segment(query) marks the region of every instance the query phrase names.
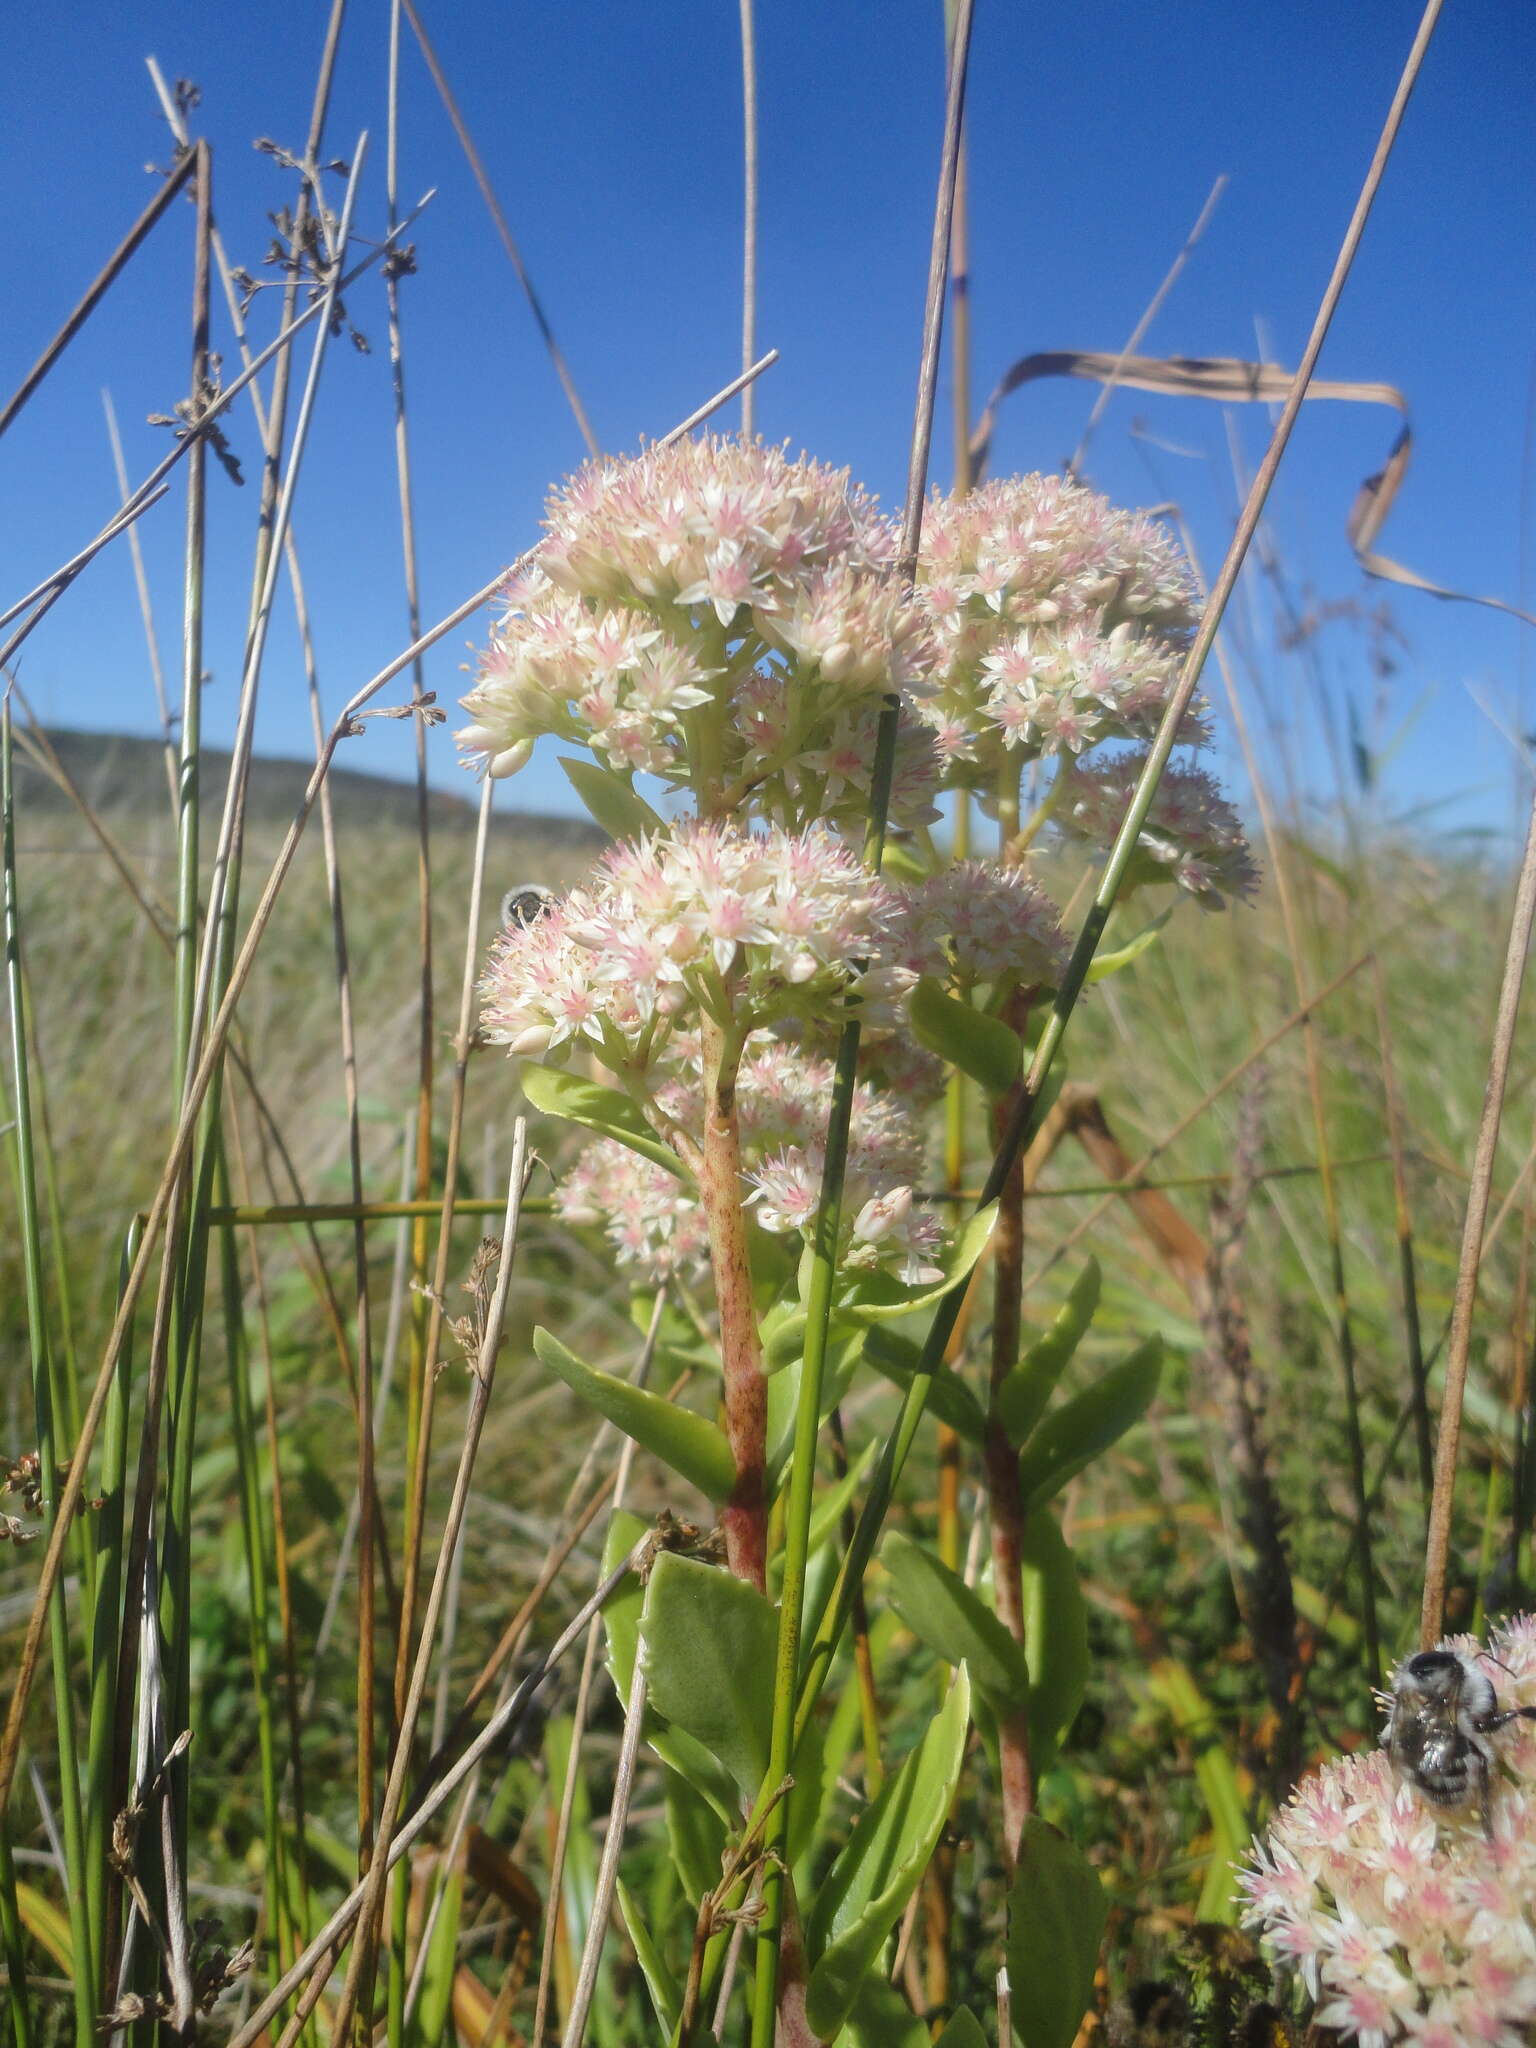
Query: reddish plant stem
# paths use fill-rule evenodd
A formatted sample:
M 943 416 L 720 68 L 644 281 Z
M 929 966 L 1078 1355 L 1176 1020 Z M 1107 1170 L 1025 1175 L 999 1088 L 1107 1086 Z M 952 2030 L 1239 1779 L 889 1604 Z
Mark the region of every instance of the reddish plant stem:
M 767 1520 L 766 1465 L 767 1401 L 742 1198 L 741 1148 L 735 1096 L 739 1049 L 715 1020 L 705 1017 L 702 1029 L 705 1094 L 704 1132 L 699 1174 L 700 1198 L 705 1211 L 720 1326 L 726 1432 L 736 1466 L 736 1484 L 720 1518 L 732 1573 L 765 1591 L 766 1582 Z
M 1019 1358 L 1022 1321 L 1025 1175 L 1023 1154 L 1016 1155 L 1002 1190 L 992 1244 L 994 1264 L 994 1304 L 988 1410 L 984 1447 L 996 1608 L 999 1618 L 1022 1647 L 1025 1637 L 1022 1584 L 1023 1509 L 1018 1456 L 998 1413 L 997 1393 Z M 1034 1808 L 1034 1782 L 1030 1751 L 1027 1705 L 1022 1701 L 998 1719 L 1004 1862 L 1010 1874 L 1015 1866 L 1027 1818 Z M 1022 1033 L 1028 1001 L 1021 991 L 1009 1003 L 1006 1020 Z M 1013 1107 L 1011 1098 L 998 1105 L 998 1131 L 1005 1129 Z

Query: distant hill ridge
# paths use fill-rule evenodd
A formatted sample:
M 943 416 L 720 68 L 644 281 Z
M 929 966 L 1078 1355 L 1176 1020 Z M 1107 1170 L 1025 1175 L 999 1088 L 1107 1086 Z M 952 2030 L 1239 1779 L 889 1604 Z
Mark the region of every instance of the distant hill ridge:
M 168 801 L 164 742 L 147 736 L 48 728 L 47 735 L 67 775 L 96 810 L 166 816 Z M 403 831 L 415 829 L 416 791 L 413 783 L 340 765 L 346 743 L 328 777 L 337 824 L 398 824 Z M 313 761 L 258 754 L 251 764 L 247 817 L 262 827 L 288 822 L 299 805 L 313 767 Z M 499 802 L 494 813 L 498 825 L 535 835 L 552 846 L 599 849 L 608 837 L 584 817 L 526 812 L 511 803 Z M 52 778 L 30 762 L 20 744 L 15 751 L 17 817 L 72 807 L 71 800 Z M 432 788 L 427 798 L 432 829 L 467 834 L 474 830 L 477 808 L 474 798 Z M 227 750 L 208 746 L 202 756 L 205 816 L 221 804 L 231 758 Z

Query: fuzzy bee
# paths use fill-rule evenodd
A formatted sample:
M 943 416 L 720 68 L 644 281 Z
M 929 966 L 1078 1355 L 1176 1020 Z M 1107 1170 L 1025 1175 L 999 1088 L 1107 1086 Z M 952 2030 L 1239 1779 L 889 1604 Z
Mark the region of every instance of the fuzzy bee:
M 1493 1682 L 1472 1654 L 1439 1648 L 1411 1655 L 1394 1671 L 1381 1740 L 1393 1762 L 1428 1800 L 1439 1807 L 1456 1808 L 1476 1802 L 1485 1831 L 1491 1834 L 1491 1785 L 1497 1759 L 1490 1737 L 1516 1719 L 1536 1719 L 1536 1706 L 1500 1709 Z
M 556 902 L 555 892 L 534 881 L 515 885 L 504 893 L 500 907 L 500 920 L 503 927 L 514 925 L 522 927 L 530 926 Z

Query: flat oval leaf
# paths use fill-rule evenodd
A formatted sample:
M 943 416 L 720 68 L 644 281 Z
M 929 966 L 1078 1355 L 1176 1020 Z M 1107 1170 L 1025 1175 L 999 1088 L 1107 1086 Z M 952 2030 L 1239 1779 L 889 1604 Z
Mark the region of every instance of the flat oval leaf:
M 806 2017 L 821 2039 L 830 2039 L 849 2013 L 867 1976 L 929 1862 L 949 1812 L 964 1755 L 971 1691 L 962 1665 L 942 1707 L 916 1747 L 865 1810 L 820 1889 L 806 1929 L 807 1953 L 814 1959 L 806 1995 Z
M 968 1384 L 946 1365 L 932 1375 L 927 1406 L 931 1413 L 957 1431 L 967 1441 L 980 1447 L 985 1437 L 985 1413 Z M 879 1372 L 905 1391 L 922 1364 L 922 1346 L 895 1330 L 877 1325 L 868 1331 L 862 1355 Z
M 745 1802 L 756 1798 L 767 1771 L 777 1625 L 775 1610 L 762 1594 L 723 1570 L 671 1553 L 662 1553 L 652 1569 L 641 1622 L 641 1655 L 653 1705 L 671 1724 L 694 1738 L 729 1772 Z
M 617 840 L 636 839 L 665 828 L 663 818 L 634 790 L 630 778 L 592 762 L 572 757 L 558 757 L 560 765 L 594 821 Z
M 735 1463 L 725 1436 L 711 1421 L 655 1394 L 585 1364 L 543 1327 L 535 1329 L 533 1340 L 537 1356 L 583 1400 L 718 1504 L 729 1498 L 735 1483 Z
M 1101 1292 L 1101 1271 L 1097 1260 L 1090 1257 L 1048 1330 L 1029 1347 L 998 1389 L 997 1408 L 1009 1440 L 1017 1449 L 1022 1447 L 1041 1417 L 1065 1367 L 1070 1360 L 1096 1312 Z
M 1033 1434 L 1020 1458 L 1021 1489 L 1026 1514 L 1054 1496 L 1066 1483 L 1112 1445 L 1145 1414 L 1160 1384 L 1162 1340 L 1154 1335 L 1124 1362 L 1103 1374 L 1098 1381 L 1047 1416 Z
M 1171 908 L 1156 916 L 1145 928 L 1126 944 L 1109 953 L 1099 953 L 1087 969 L 1086 984 L 1091 985 L 1112 976 L 1131 964 L 1154 944 L 1172 914 Z
M 1013 2027 L 1023 2048 L 1070 2048 L 1092 1998 L 1095 1969 L 1109 1906 L 1098 1876 L 1077 1848 L 1035 1814 L 1026 1820 L 1015 1876 L 1009 1894 L 1005 1952 L 1011 1987 Z
M 916 2015 L 904 1994 L 876 1971 L 867 1977 L 837 2039 L 837 2048 L 933 2048 L 927 2026 Z
M 1090 1669 L 1086 1610 L 1073 1557 L 1050 1508 L 1041 1506 L 1027 1518 L 1021 1548 L 1025 1652 L 1029 1679 L 1028 1704 L 1031 1763 L 1037 1775 L 1048 1769 L 1082 1705 Z
M 689 1906 L 696 1909 L 701 1899 L 719 1883 L 722 1873 L 722 1859 L 728 1835 L 727 1826 L 709 1802 L 699 1795 L 679 1771 L 665 1765 L 663 1769 L 667 1848 Z
M 971 1272 L 988 1244 L 997 1219 L 998 1209 L 996 1201 L 971 1214 L 951 1249 L 943 1280 L 914 1290 L 903 1288 L 884 1275 L 871 1275 L 871 1280 L 886 1282 L 878 1298 L 849 1301 L 839 1305 L 838 1313 L 860 1323 L 874 1323 L 897 1319 L 934 1305 Z
M 651 1130 L 633 1103 L 620 1092 L 561 1069 L 527 1064 L 521 1074 L 523 1093 L 534 1110 L 572 1122 L 626 1146 L 681 1179 L 682 1167 L 670 1148 Z
M 1022 1703 L 1028 1694 L 1030 1671 L 1025 1652 L 991 1608 L 963 1579 L 924 1547 L 899 1531 L 893 1531 L 882 1544 L 880 1558 L 891 1579 L 895 1606 L 915 1635 L 951 1664 L 965 1663 L 974 1683 L 990 1701 L 1004 1708 Z
M 1000 1019 L 989 1016 L 944 990 L 934 979 L 922 977 L 909 997 L 909 1015 L 914 1035 L 922 1046 L 978 1083 L 993 1095 L 1002 1095 L 1018 1081 L 1021 1070 L 1021 1043 L 1017 1033 Z

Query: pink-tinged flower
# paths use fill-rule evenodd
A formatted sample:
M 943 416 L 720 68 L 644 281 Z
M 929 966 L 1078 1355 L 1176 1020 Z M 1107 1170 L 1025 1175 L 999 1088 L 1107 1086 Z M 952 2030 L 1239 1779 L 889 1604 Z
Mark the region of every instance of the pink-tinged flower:
M 1019 759 L 1078 754 L 1106 739 L 1149 737 L 1169 693 L 1195 608 L 1193 581 L 1172 539 L 1150 517 L 1114 508 L 1105 498 L 1062 477 L 1033 475 L 990 482 L 961 499 L 936 496 L 925 512 L 918 592 L 937 650 L 919 712 L 935 730 L 956 781 L 990 791 L 1007 752 Z M 1205 728 L 1195 712 L 1184 737 L 1194 742 Z
M 1469 2048 L 1470 2043 L 1522 2048 L 1536 2023 L 1536 1725 L 1522 1720 L 1494 1734 L 1499 1766 L 1491 1785 L 1492 1831 L 1486 1834 L 1473 1801 L 1465 1811 L 1432 1805 L 1381 1749 L 1342 1758 L 1303 1782 L 1239 1877 L 1247 1914 L 1278 1959 L 1296 1965 L 1316 2002 L 1316 2023 L 1368 2048 L 1406 2041 L 1423 2048 Z M 1486 1652 L 1471 1638 L 1456 1638 L 1442 1646 L 1481 1659 L 1502 1707 L 1536 1705 L 1536 1626 L 1523 1617 L 1495 1631 Z
M 473 722 L 458 735 L 463 753 L 496 774 L 513 772 L 530 740 L 547 732 L 585 746 L 618 772 L 644 771 L 693 790 L 706 808 L 730 791 L 732 807 L 769 807 L 749 763 L 750 734 L 740 715 L 747 695 L 768 682 L 787 695 L 788 746 L 775 771 L 842 737 L 835 729 L 859 699 L 925 687 L 934 647 L 923 610 L 892 572 L 894 545 L 889 525 L 846 474 L 752 441 L 707 435 L 590 466 L 551 496 L 536 566 L 514 582 L 465 704 Z
M 903 890 L 902 963 L 913 973 L 970 988 L 982 983 L 997 992 L 1020 988 L 1055 988 L 1065 965 L 1069 949 L 1056 906 L 1021 867 L 965 860 Z
M 1126 877 L 1126 889 L 1153 882 L 1174 882 L 1209 908 L 1223 908 L 1229 896 L 1252 896 L 1260 878 L 1239 819 L 1210 776 L 1196 768 L 1165 768 Z M 1076 772 L 1054 820 L 1062 835 L 1106 855 L 1125 818 L 1146 759 L 1144 752 L 1120 756 L 1102 765 Z
M 760 1035 L 750 1041 L 736 1082 L 736 1103 L 744 1165 L 746 1213 L 760 1229 L 779 1235 L 809 1230 L 819 1201 L 833 1072 L 831 1062 Z M 701 1276 L 708 1263 L 707 1226 L 692 1185 L 611 1141 L 589 1144 L 559 1183 L 556 1210 L 572 1223 L 600 1225 L 622 1264 L 635 1265 L 653 1279 Z M 884 1266 L 903 1278 L 938 1277 L 930 1261 L 943 1242 L 937 1219 L 913 1206 L 910 1184 L 924 1156 L 919 1127 L 899 1102 L 860 1083 L 855 1095 L 843 1208 L 843 1263 L 850 1267 Z M 673 1041 L 674 1071 L 653 1093 L 658 1127 L 682 1132 L 696 1147 L 703 1132 L 703 1097 L 697 1039 L 680 1033 Z
M 848 995 L 883 1019 L 911 978 L 895 958 L 899 897 L 831 833 L 816 827 L 799 834 L 685 822 L 672 834 L 611 848 L 588 883 L 528 925 L 514 925 L 500 936 L 482 984 L 482 1026 L 491 1039 L 542 1054 L 585 1040 L 615 1072 L 657 1057 L 676 1021 L 705 1002 L 729 1001 L 739 1025 L 747 1029 L 823 1014 Z

